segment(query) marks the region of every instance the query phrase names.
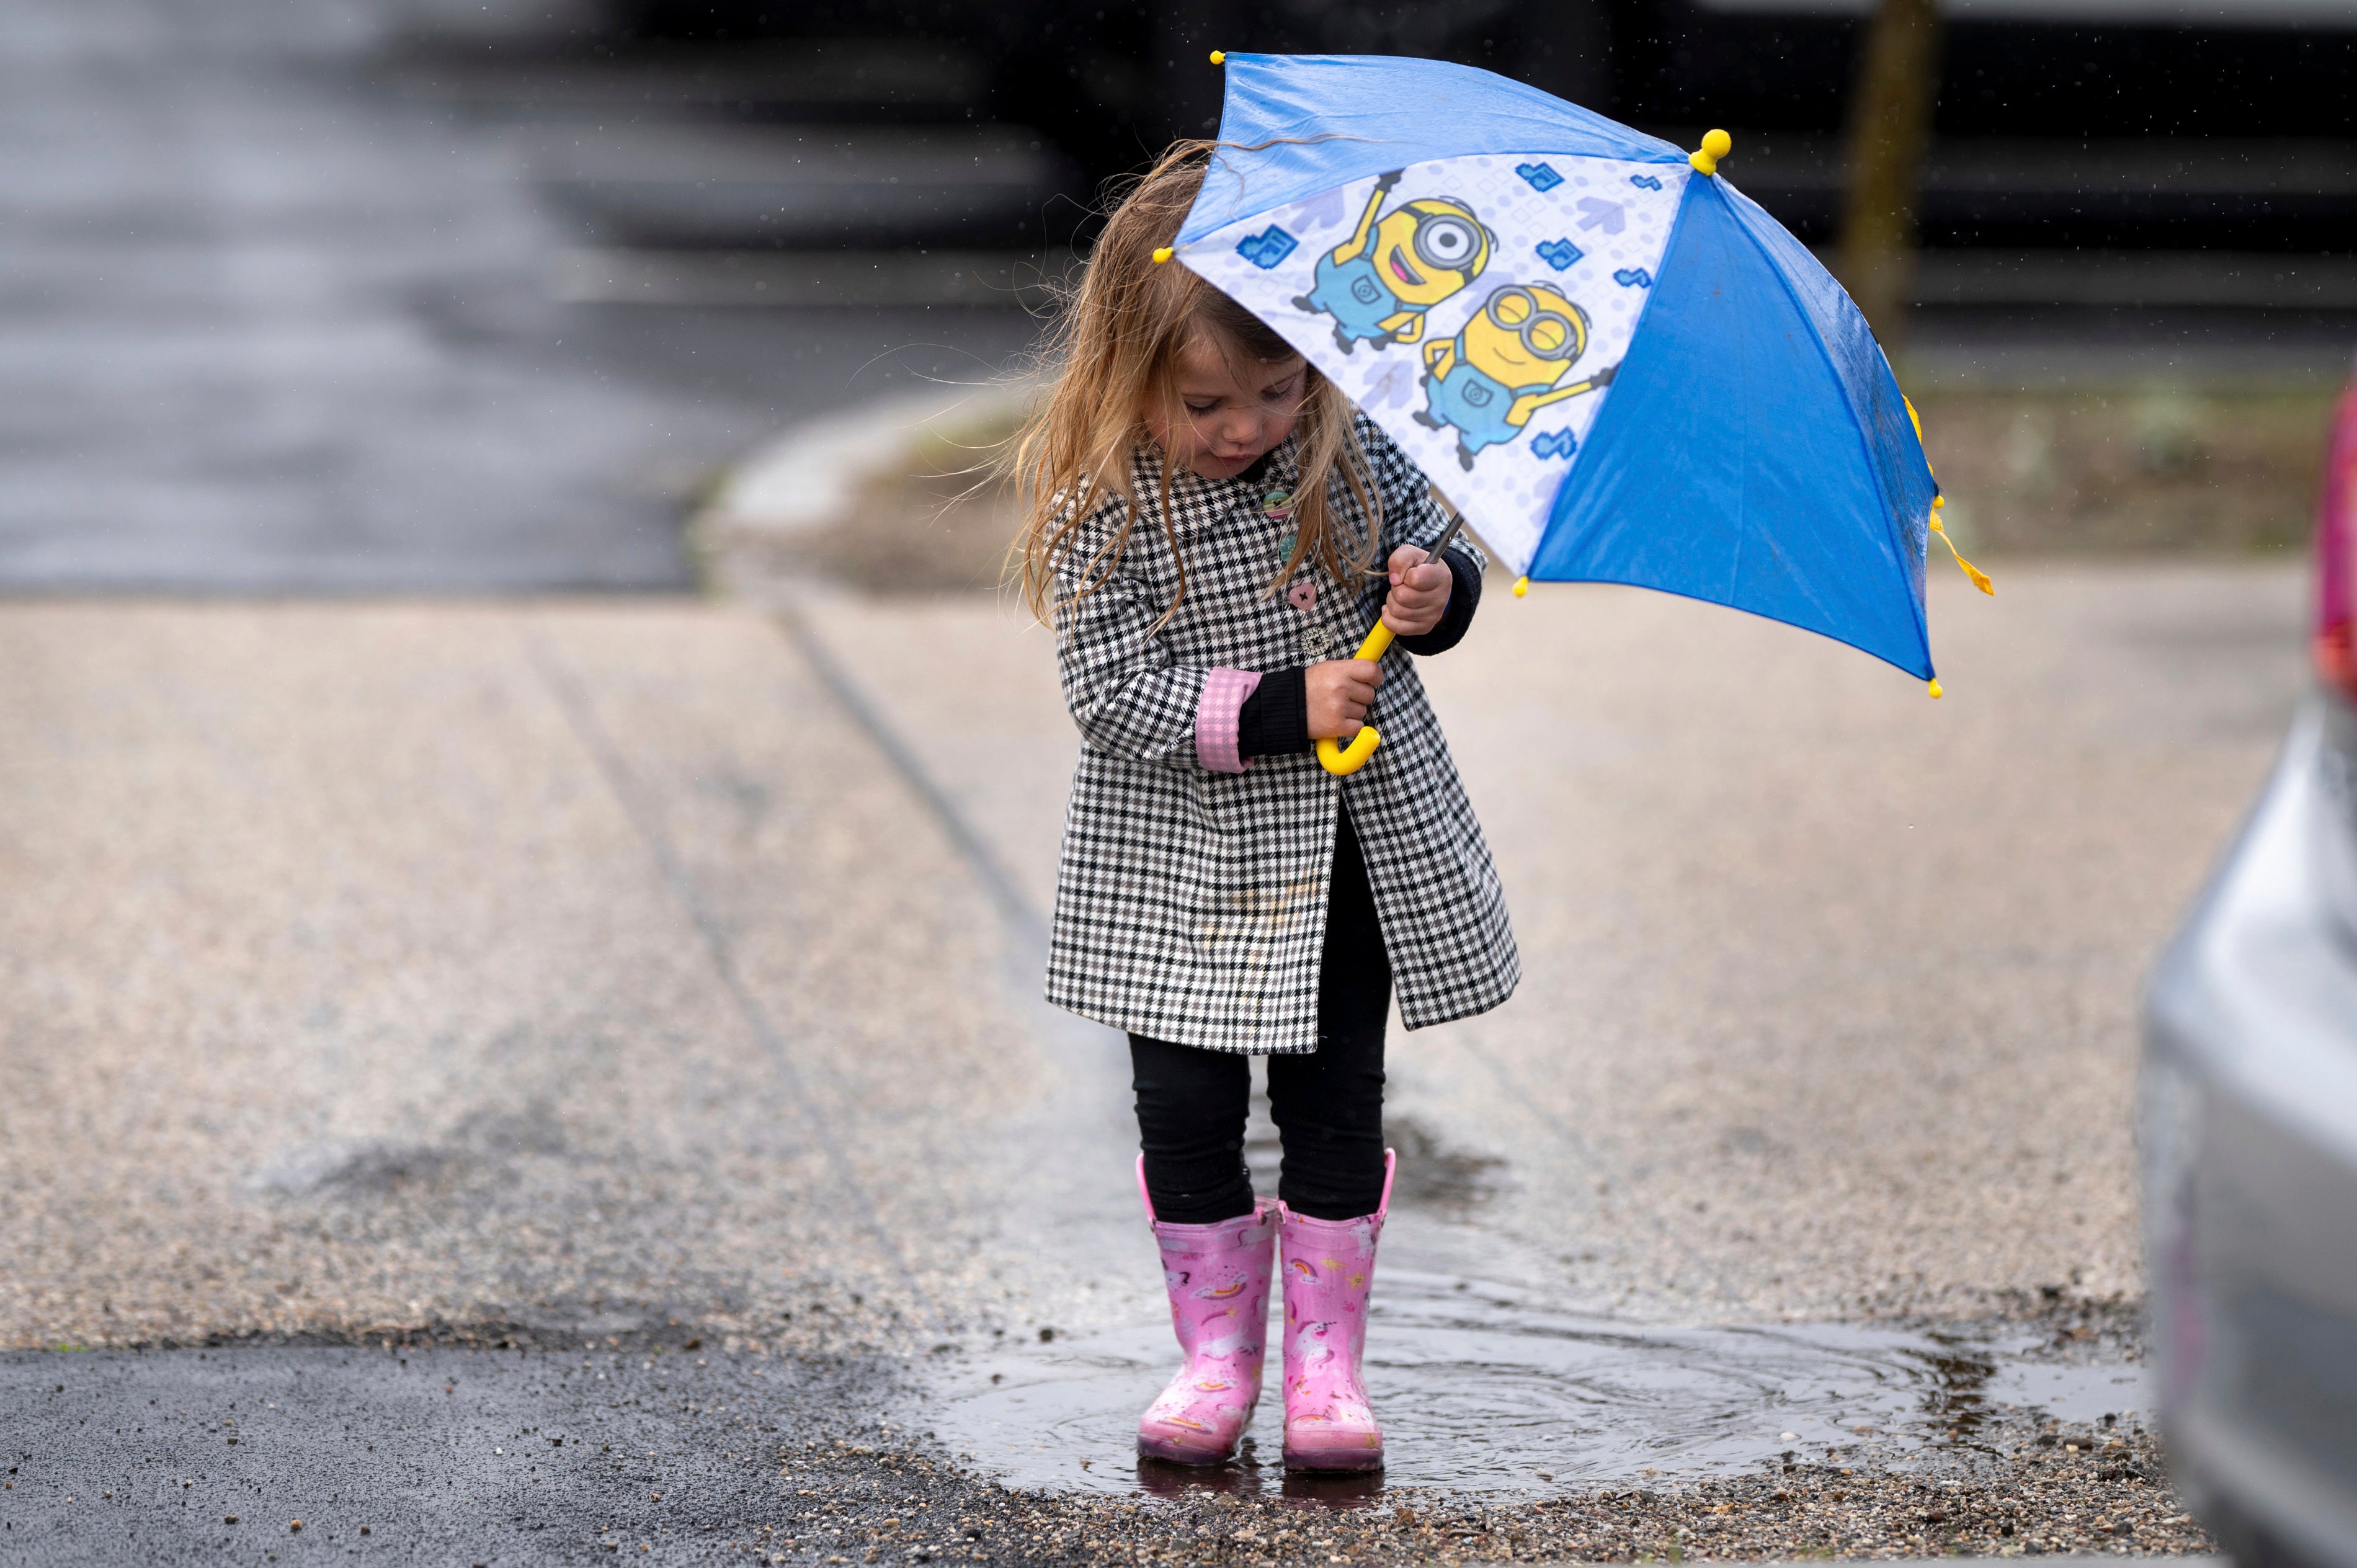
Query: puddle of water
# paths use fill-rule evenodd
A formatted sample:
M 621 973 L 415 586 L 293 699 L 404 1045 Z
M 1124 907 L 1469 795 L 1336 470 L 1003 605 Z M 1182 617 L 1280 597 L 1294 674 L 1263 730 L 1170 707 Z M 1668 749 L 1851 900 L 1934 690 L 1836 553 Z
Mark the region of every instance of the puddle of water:
M 1010 1348 L 945 1371 L 925 1403 L 925 1426 L 985 1474 L 1015 1487 L 1125 1493 L 1204 1489 L 1316 1498 L 1348 1506 L 1394 1486 L 1499 1493 L 1759 1468 L 1790 1455 L 1811 1461 L 1868 1442 L 1881 1454 L 1977 1443 L 1978 1428 L 2005 1407 L 2039 1408 L 2069 1422 L 2136 1411 L 2145 1399 L 2137 1368 L 2033 1365 L 2018 1359 L 2036 1340 L 1969 1339 L 1842 1324 L 1680 1329 L 1550 1312 L 1442 1278 L 1394 1273 L 1378 1297 L 1370 1336 L 1369 1391 L 1386 1429 L 1388 1470 L 1372 1479 L 1281 1476 L 1282 1402 L 1273 1366 L 1242 1461 L 1214 1472 L 1138 1462 L 1134 1454 L 1135 1420 L 1178 1364 L 1167 1323 Z
M 1984 1400 L 1996 1406 L 2034 1409 L 2067 1423 L 2085 1424 L 2112 1414 L 2125 1415 L 2149 1411 L 2151 1405 L 2145 1368 L 2136 1365 L 2061 1365 L 2002 1360 L 1983 1388 Z

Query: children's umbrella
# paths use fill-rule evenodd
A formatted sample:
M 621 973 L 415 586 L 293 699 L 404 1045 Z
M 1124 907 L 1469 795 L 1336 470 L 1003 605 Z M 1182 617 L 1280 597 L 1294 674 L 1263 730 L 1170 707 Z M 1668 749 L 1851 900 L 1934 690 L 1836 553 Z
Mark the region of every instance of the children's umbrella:
M 1836 282 L 1789 232 L 1717 173 L 1730 138 L 1714 130 L 1694 154 L 1478 68 L 1408 58 L 1212 54 L 1227 73 L 1220 138 L 1197 200 L 1168 252 L 1251 310 L 1298 349 L 1401 445 L 1520 580 L 1624 582 L 1729 606 L 1822 633 L 1879 657 L 1939 689 L 1928 649 L 1922 587 L 1926 552 L 1941 500 L 1910 408 L 1866 320 Z M 1369 727 L 1347 749 L 1321 741 L 1320 758 L 1336 773 L 1354 770 L 1377 743 Z M 1378 659 L 1391 638 L 1379 622 L 1360 656 Z

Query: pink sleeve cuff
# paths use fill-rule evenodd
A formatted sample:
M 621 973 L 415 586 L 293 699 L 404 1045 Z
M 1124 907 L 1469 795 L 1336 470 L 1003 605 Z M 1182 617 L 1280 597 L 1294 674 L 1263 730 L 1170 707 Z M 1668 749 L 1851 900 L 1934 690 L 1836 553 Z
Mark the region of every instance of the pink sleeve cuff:
M 1197 760 L 1207 770 L 1233 774 L 1244 772 L 1252 760 L 1239 757 L 1239 722 L 1242 706 L 1262 680 L 1261 673 L 1217 667 L 1207 671 L 1194 726 Z

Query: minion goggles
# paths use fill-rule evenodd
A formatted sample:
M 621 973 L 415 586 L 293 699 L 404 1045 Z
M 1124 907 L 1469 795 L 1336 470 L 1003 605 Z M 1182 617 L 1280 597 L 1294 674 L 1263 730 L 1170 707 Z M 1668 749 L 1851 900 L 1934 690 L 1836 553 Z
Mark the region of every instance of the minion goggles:
M 1538 360 L 1571 361 L 1584 352 L 1587 335 L 1587 320 L 1577 306 L 1571 306 L 1571 316 L 1543 308 L 1534 294 L 1523 285 L 1508 285 L 1494 291 L 1484 303 L 1483 313 L 1495 327 L 1516 335 L 1526 351 Z
M 1440 271 L 1460 270 L 1481 251 L 1482 235 L 1479 226 L 1468 219 L 1451 215 L 1419 215 L 1410 245 L 1418 260 Z

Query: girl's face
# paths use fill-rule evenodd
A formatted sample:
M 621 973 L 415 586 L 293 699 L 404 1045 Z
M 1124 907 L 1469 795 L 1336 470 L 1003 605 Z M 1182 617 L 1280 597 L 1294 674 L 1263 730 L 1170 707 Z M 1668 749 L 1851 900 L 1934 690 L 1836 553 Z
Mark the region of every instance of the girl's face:
M 1298 355 L 1274 361 L 1258 360 L 1231 341 L 1206 332 L 1178 355 L 1172 374 L 1181 418 L 1174 423 L 1161 398 L 1151 399 L 1144 417 L 1154 440 L 1173 461 L 1209 479 L 1229 478 L 1243 471 L 1293 433 L 1306 390 L 1308 365 Z

